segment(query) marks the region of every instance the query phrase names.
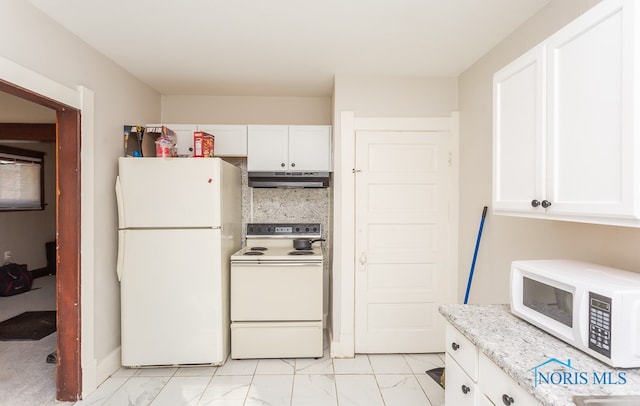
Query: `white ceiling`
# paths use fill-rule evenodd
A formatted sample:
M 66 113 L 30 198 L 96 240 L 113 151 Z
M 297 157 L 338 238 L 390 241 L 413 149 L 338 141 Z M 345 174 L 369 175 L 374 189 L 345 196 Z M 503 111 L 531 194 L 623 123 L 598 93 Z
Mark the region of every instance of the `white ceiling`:
M 220 0 L 28 0 L 35 6 L 141 80 L 163 94 L 302 96 L 330 96 L 334 74 L 424 76 L 457 76 L 547 3 L 547 0 Z

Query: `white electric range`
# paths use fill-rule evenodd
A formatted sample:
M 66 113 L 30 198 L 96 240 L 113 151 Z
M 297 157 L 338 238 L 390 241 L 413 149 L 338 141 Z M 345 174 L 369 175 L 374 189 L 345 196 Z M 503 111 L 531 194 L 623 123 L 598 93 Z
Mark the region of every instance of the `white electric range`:
M 263 224 L 247 223 L 246 247 L 231 256 L 231 359 L 256 358 L 278 358 L 323 357 L 323 345 L 322 312 L 323 306 L 323 256 L 319 242 L 312 243 L 310 249 L 294 249 L 294 239 L 317 240 L 321 238 L 321 225 L 317 223 L 276 224 L 272 223 Z

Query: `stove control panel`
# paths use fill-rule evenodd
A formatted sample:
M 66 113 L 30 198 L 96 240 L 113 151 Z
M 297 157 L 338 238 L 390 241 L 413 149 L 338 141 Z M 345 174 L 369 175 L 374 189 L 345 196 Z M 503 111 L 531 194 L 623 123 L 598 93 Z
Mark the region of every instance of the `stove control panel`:
M 299 238 L 321 238 L 321 223 L 248 223 L 246 234 L 247 238 Z

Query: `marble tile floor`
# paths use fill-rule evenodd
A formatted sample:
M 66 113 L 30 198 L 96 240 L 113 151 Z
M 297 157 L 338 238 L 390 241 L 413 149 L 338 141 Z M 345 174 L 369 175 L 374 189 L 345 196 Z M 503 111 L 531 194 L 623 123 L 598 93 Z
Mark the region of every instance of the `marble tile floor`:
M 85 399 L 74 404 L 78 406 L 95 405 L 119 406 L 126 405 L 179 406 L 183 405 L 266 406 L 427 406 L 444 405 L 444 390 L 424 371 L 444 365 L 444 354 L 402 354 L 358 355 L 350 359 L 331 359 L 325 349 L 325 357 L 318 359 L 286 359 L 230 360 L 220 367 L 144 368 L 138 369 L 120 368 L 93 393 Z

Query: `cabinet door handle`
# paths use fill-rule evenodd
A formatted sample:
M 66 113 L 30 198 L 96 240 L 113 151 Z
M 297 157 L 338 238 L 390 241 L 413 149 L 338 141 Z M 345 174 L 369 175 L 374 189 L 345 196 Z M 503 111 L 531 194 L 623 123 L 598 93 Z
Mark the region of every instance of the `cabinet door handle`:
M 502 396 L 502 400 L 505 406 L 509 406 L 514 403 L 514 399 L 510 396 L 506 394 L 503 394 Z
M 461 392 L 462 390 L 463 394 L 467 394 L 469 393 L 471 389 L 467 386 L 463 384 L 461 387 Z
M 291 163 L 291 167 L 295 167 L 295 163 Z
M 285 167 L 287 165 L 285 163 L 281 163 L 281 167 Z
M 537 200 L 535 199 L 531 201 L 531 206 L 534 207 L 534 208 L 539 206 L 540 204 L 541 203 Z
M 457 351 L 460 347 L 457 343 L 453 342 L 452 342 L 451 346 L 454 351 Z
M 543 200 L 541 204 L 544 209 L 545 207 L 545 209 L 551 206 L 551 202 L 550 202 L 547 200 Z

